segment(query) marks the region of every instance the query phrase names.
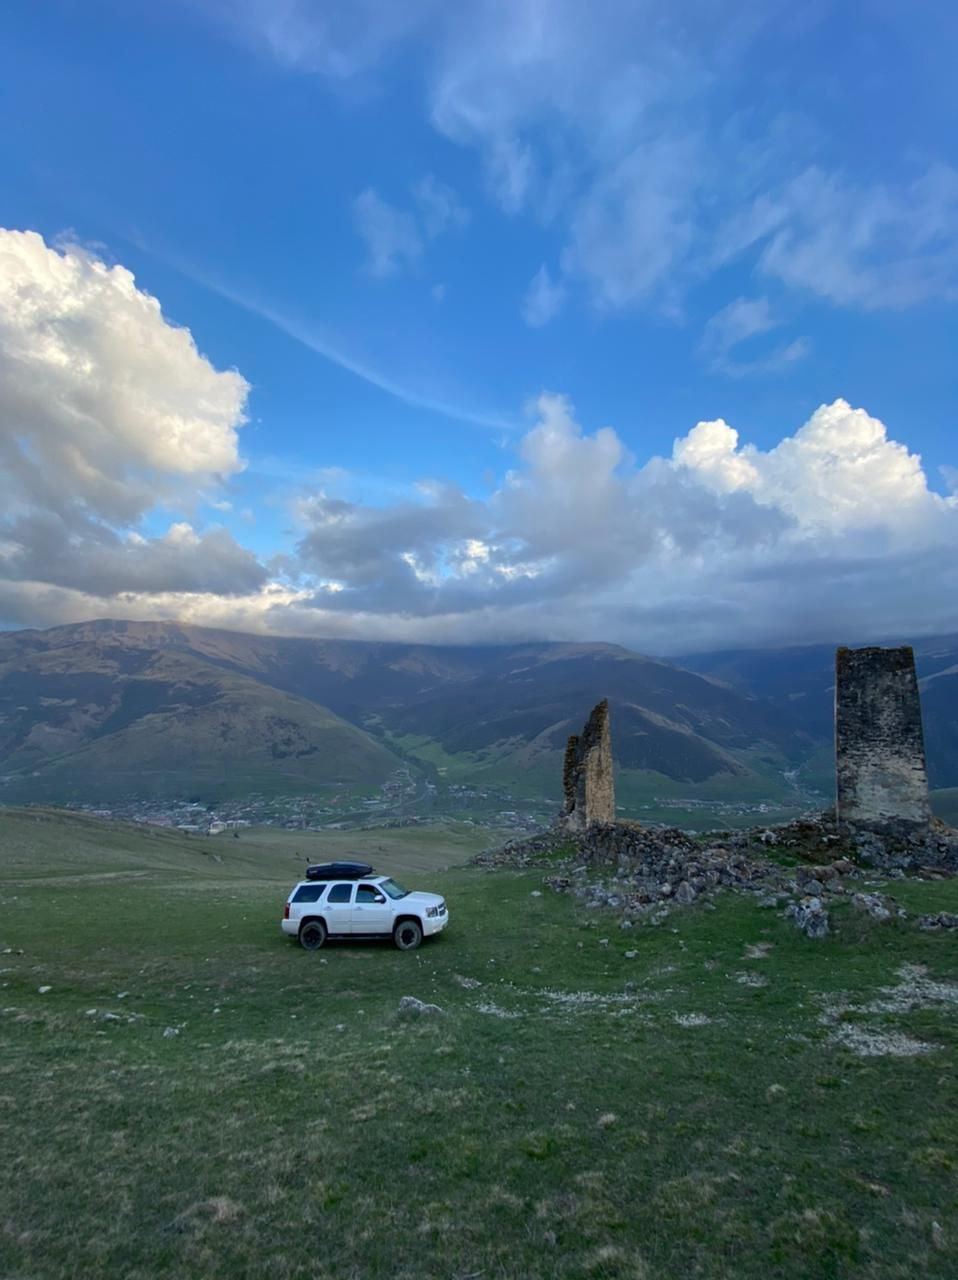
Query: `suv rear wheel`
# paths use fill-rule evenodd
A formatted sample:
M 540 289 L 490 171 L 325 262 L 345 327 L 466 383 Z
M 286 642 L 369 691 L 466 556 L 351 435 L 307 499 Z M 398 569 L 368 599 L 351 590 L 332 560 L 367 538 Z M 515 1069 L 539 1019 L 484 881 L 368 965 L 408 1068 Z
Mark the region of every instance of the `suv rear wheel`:
M 327 933 L 324 923 L 320 920 L 310 920 L 303 924 L 299 932 L 299 942 L 304 949 L 315 950 L 322 947 L 326 939 Z
M 394 930 L 393 939 L 397 948 L 401 950 L 411 950 L 416 948 L 420 945 L 423 936 L 421 927 L 417 920 L 410 919 L 404 919 L 397 924 Z

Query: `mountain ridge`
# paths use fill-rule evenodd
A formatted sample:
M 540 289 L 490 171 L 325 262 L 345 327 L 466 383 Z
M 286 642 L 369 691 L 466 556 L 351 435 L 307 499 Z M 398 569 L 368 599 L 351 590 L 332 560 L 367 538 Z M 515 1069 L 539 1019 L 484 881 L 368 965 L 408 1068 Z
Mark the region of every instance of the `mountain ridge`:
M 603 642 L 534 642 L 476 646 L 267 636 L 177 623 L 102 619 L 48 629 L 0 632 L 0 774 L 6 778 L 1 797 L 95 795 L 121 784 L 220 792 L 243 787 L 271 792 L 298 791 L 329 785 L 375 787 L 401 766 L 433 781 L 512 778 L 551 795 L 567 736 L 578 729 L 599 697 L 610 697 L 616 762 L 620 777 L 681 788 L 772 789 L 812 766 L 812 786 L 829 787 L 834 647 L 822 645 L 692 655 L 675 663 Z M 916 642 L 931 780 L 938 787 L 958 786 L 958 636 Z
M 609 695 L 613 703 L 618 763 L 623 770 L 652 771 L 682 784 L 751 776 L 755 763 L 744 758 L 761 745 L 772 769 L 799 759 L 809 743 L 761 700 L 701 675 L 613 644 L 556 642 L 471 646 L 448 646 L 264 636 L 180 624 L 103 619 L 44 630 L 0 633 L 0 773 L 14 774 L 13 793 L 27 772 L 42 776 L 35 790 L 74 774 L 87 786 L 122 753 L 132 772 L 161 773 L 173 743 L 178 756 L 195 759 L 215 745 L 206 770 L 227 769 L 229 739 L 252 759 L 258 739 L 265 786 L 281 785 L 284 773 L 269 764 L 283 735 L 319 752 L 314 736 L 325 726 L 329 761 L 339 754 L 333 738 L 338 731 L 356 764 L 351 781 L 376 784 L 389 766 L 412 763 L 435 779 L 439 760 L 454 757 L 476 771 L 514 769 L 526 778 L 533 767 L 555 772 L 568 734 L 577 730 L 596 700 Z M 251 726 L 238 711 L 243 699 L 258 709 Z M 310 770 L 298 771 L 297 785 L 310 783 Z

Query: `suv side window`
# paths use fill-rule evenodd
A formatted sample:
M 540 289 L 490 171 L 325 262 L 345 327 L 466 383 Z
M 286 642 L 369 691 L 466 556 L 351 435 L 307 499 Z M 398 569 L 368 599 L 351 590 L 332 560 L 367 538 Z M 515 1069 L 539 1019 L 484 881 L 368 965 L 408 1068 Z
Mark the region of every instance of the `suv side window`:
M 375 885 L 358 885 L 356 903 L 381 903 L 385 901 L 384 896 Z
M 326 900 L 329 903 L 347 903 L 351 901 L 353 888 L 353 884 L 336 884 L 330 890 Z
M 302 885 L 296 892 L 292 900 L 295 903 L 314 903 L 318 901 L 326 887 L 326 884 L 316 884 Z

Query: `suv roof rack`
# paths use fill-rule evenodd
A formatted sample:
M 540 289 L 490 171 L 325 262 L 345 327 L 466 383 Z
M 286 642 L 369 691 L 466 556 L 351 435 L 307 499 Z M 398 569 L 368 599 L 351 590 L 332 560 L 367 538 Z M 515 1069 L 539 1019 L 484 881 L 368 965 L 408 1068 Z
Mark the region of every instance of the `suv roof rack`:
M 308 866 L 306 870 L 306 880 L 345 879 L 359 879 L 374 873 L 370 864 L 360 862 L 340 861 L 336 862 Z

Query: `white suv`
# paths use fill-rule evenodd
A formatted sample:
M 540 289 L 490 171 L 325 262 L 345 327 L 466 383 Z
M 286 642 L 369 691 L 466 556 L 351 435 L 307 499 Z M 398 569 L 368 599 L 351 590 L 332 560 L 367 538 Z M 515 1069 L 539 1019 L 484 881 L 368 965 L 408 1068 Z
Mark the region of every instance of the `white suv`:
M 302 881 L 296 885 L 286 901 L 281 927 L 286 934 L 297 938 L 304 948 L 312 950 L 322 947 L 327 938 L 361 937 L 366 938 L 391 938 L 399 949 L 410 950 L 419 946 L 423 938 L 444 930 L 449 918 L 446 903 L 441 896 L 432 893 L 408 891 L 390 877 L 371 874 L 354 879 L 336 878 Z

